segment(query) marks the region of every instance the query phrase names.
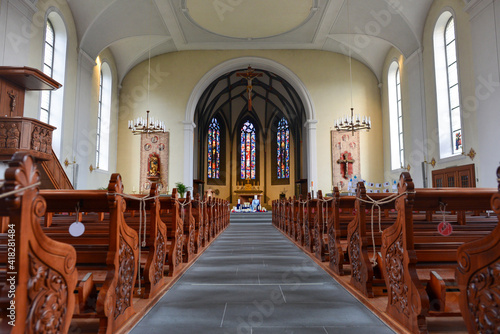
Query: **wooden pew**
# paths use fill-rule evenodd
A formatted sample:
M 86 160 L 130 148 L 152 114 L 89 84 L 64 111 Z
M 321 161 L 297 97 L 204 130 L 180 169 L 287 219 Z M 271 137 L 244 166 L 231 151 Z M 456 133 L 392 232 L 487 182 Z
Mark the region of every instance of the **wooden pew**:
M 199 194 L 197 193 L 192 203 L 192 214 L 195 220 L 195 247 L 194 251 L 196 254 L 200 253 L 205 244 L 205 233 L 204 229 L 205 225 L 205 220 L 206 202 L 202 201 Z
M 333 198 L 323 197 L 321 189 L 318 192 L 318 209 L 317 213 L 318 217 L 314 226 L 314 240 L 313 251 L 316 258 L 322 262 L 327 261 L 329 256 L 328 243 L 328 236 L 327 229 L 333 222 Z
M 328 242 L 329 262 L 329 266 L 337 275 L 344 275 L 344 263 L 346 262 L 347 242 L 347 226 L 354 218 L 353 210 L 355 203 L 355 196 L 341 196 L 337 187 L 335 187 L 333 194 L 333 209 L 333 219 L 329 220 L 328 231 Z
M 68 332 L 75 305 L 75 297 L 73 293 L 77 280 L 77 272 L 75 268 L 76 254 L 75 249 L 69 245 L 52 240 L 44 234 L 38 221 L 45 211 L 45 201 L 38 193 L 39 175 L 32 158 L 25 153 L 19 152 L 13 156 L 5 173 L 5 182 L 0 189 L 0 197 L 12 191 L 20 191 L 0 199 L 0 216 L 10 216 L 6 232 L 1 235 L 2 240 L 0 253 L 1 275 L 0 282 L 4 284 L 0 290 L 1 333 Z M 23 191 L 19 190 L 28 187 Z
M 464 242 L 457 242 L 452 239 L 448 243 L 438 242 L 432 244 L 429 236 L 426 242 L 421 244 L 415 242 L 415 236 L 413 211 L 439 211 L 442 203 L 446 203 L 447 210 L 487 210 L 494 190 L 469 188 L 457 189 L 415 189 L 409 173 L 403 172 L 398 185 L 398 193 L 403 195 L 396 200 L 397 216 L 396 223 L 385 229 L 382 234 L 381 256 L 384 262 L 383 273 L 388 293 L 387 313 L 397 321 L 414 333 L 427 333 L 426 317 L 454 314 L 445 303 L 444 288 L 445 283 L 440 279 L 439 268 L 457 268 L 457 247 Z M 432 297 L 436 298 L 437 303 L 430 303 Z M 436 274 L 431 272 L 429 268 L 436 269 Z
M 187 191 L 186 198 L 182 199 L 178 199 L 180 206 L 180 212 L 181 220 L 183 220 L 183 233 L 184 237 L 183 244 L 183 262 L 189 262 L 193 259 L 195 254 L 196 230 L 196 226 L 195 219 L 192 213 L 192 204 L 191 195 L 190 191 Z
M 459 302 L 462 315 L 467 326 L 469 333 L 491 333 L 498 332 L 500 327 L 500 308 L 499 299 L 500 283 L 499 279 L 500 261 L 500 166 L 497 170 L 497 178 L 499 182 L 499 192 L 493 195 L 491 202 L 491 208 L 497 215 L 498 223 L 496 227 L 488 236 L 463 245 L 458 250 L 458 256 L 459 265 L 456 272 L 457 283 L 460 290 Z
M 47 203 L 47 211 L 54 212 L 73 212 L 78 204 L 82 212 L 104 212 L 109 214 L 109 224 L 102 224 L 107 231 L 106 238 L 102 239 L 102 232 L 91 233 L 93 226 L 86 225 L 90 232 L 81 237 L 62 236 L 58 238 L 74 244 L 77 252 L 77 266 L 82 269 L 80 277 L 83 273 L 84 268 L 94 274 L 100 270 L 105 270 L 105 277 L 101 286 L 96 288 L 97 298 L 91 295 L 77 297 L 88 297 L 90 301 L 79 300 L 77 304 L 85 307 L 75 311 L 75 317 L 86 318 L 100 318 L 100 324 L 99 333 L 113 333 L 127 321 L 135 312 L 132 305 L 134 288 L 137 276 L 139 243 L 138 245 L 138 233 L 127 225 L 124 218 L 125 200 L 122 196 L 123 192 L 123 186 L 119 174 L 112 174 L 107 190 L 45 190 L 41 192 Z M 91 280 L 81 280 L 79 287 L 81 292 L 93 290 Z M 95 224 L 100 223 L 97 218 Z M 83 278 L 88 279 L 88 274 Z M 55 233 L 50 235 L 56 237 Z
M 357 186 L 357 190 L 355 204 L 355 213 L 354 217 L 348 225 L 348 233 L 347 240 L 349 257 L 351 265 L 351 285 L 368 297 L 374 297 L 373 284 L 385 286 L 383 279 L 378 275 L 378 282 L 374 277 L 374 270 L 371 260 L 373 253 L 380 249 L 373 250 L 372 232 L 376 234 L 379 228 L 378 224 L 379 210 L 387 210 L 394 209 L 394 200 L 388 203 L 380 206 L 380 208 L 375 208 L 374 213 L 373 232 L 371 229 L 371 213 L 366 213 L 371 211 L 371 206 L 364 201 L 368 200 L 364 183 L 359 182 Z M 374 193 L 369 195 L 373 200 L 378 201 L 386 199 L 392 195 L 391 193 Z M 387 227 L 387 221 L 392 225 L 395 221 L 395 215 L 391 217 L 383 217 Z M 375 245 L 380 247 L 380 242 Z
M 302 199 L 302 195 L 299 195 L 299 198 L 297 202 L 296 231 L 296 236 L 295 243 L 300 247 L 302 247 L 304 240 L 304 228 L 305 224 L 304 222 L 307 217 L 307 202 Z
M 297 238 L 297 228 L 298 210 L 299 206 L 298 201 L 294 195 L 290 200 L 291 201 L 290 206 L 290 238 L 294 241 L 296 242 Z
M 164 271 L 165 260 L 167 256 L 168 250 L 167 228 L 165 224 L 161 219 L 160 208 L 159 190 L 156 182 L 152 183 L 148 197 L 144 202 L 144 208 L 146 215 L 141 227 L 147 229 L 146 240 L 146 244 L 143 250 L 147 255 L 146 263 L 143 267 L 144 287 L 143 298 L 149 298 L 157 294 L 165 284 Z M 126 215 L 126 223 L 137 231 L 141 239 L 139 227 L 142 224 L 134 213 L 132 216 Z M 127 211 L 131 211 L 135 212 L 140 210 L 141 203 L 139 199 L 140 197 L 136 200 L 126 197 L 126 203 Z
M 217 199 L 212 196 L 211 195 L 208 199 L 208 205 L 207 210 L 209 222 L 209 236 L 210 240 L 212 240 L 217 236 L 218 232 L 217 233 L 218 212 Z
M 160 214 L 161 220 L 164 222 L 167 228 L 167 237 L 170 243 L 167 259 L 168 268 L 168 276 L 175 276 L 177 273 L 182 262 L 183 256 L 183 244 L 184 240 L 183 231 L 184 231 L 183 222 L 180 216 L 180 207 L 177 200 L 178 196 L 177 190 L 174 188 L 172 191 L 172 196 L 168 197 L 160 196 L 160 203 L 161 207 Z

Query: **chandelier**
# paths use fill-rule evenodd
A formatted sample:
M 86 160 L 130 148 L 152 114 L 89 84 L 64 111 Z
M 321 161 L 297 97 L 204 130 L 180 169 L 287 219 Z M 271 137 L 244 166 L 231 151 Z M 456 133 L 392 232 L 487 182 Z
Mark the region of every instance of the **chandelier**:
M 350 110 L 351 112 L 350 116 L 346 115 L 335 121 L 335 128 L 337 131 L 346 132 L 350 131 L 354 135 L 354 131 L 364 130 L 362 129 L 371 130 L 371 118 L 364 116 L 360 119 L 359 113 L 354 119 L 353 110 L 351 106 Z
M 142 117 L 138 117 L 137 119 L 128 121 L 128 127 L 134 135 L 140 134 L 161 133 L 165 132 L 165 124 L 163 121 L 155 120 L 154 118 L 150 118 L 149 115 L 150 111 L 147 110 L 146 120 Z
M 146 110 L 146 120 L 142 117 L 138 117 L 137 119 L 128 121 L 128 127 L 134 135 L 142 134 L 163 133 L 165 132 L 165 122 L 157 120 L 149 116 L 150 111 Z M 151 46 L 150 37 L 148 37 L 148 42 L 149 46 L 148 53 L 148 67 L 147 90 L 147 109 L 149 109 L 150 95 L 150 88 L 151 66 Z M 150 22 L 152 21 L 150 18 Z
M 353 136 L 355 131 L 366 129 L 367 131 L 371 129 L 371 118 L 364 116 L 360 119 L 359 113 L 354 119 L 353 109 L 354 111 L 353 104 L 352 65 L 350 38 L 351 33 L 350 28 L 349 1 L 347 1 L 347 13 L 348 35 L 348 45 L 349 51 L 348 55 L 349 63 L 350 85 L 351 102 L 350 115 L 345 115 L 335 121 L 335 129 L 340 132 L 352 132 Z

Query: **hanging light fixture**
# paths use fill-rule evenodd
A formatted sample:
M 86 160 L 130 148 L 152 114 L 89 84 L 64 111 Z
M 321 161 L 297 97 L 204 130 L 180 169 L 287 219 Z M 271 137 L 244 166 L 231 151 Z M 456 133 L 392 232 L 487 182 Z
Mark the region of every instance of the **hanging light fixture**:
M 146 133 L 161 133 L 165 132 L 165 123 L 162 121 L 156 120 L 153 118 L 149 117 L 150 110 L 146 110 L 146 118 L 140 117 L 134 120 L 129 120 L 129 124 L 128 126 L 134 135 Z
M 139 117 L 134 120 L 128 120 L 128 127 L 134 135 L 143 134 L 161 133 L 165 132 L 165 122 L 157 120 L 149 116 L 150 110 L 146 110 L 146 118 Z M 147 96 L 147 108 L 149 109 L 150 82 L 151 66 L 151 46 L 150 37 L 148 37 L 149 50 L 148 53 L 148 73 Z M 150 23 L 153 20 L 150 18 Z
M 360 117 L 359 114 L 354 117 L 353 109 L 353 95 L 352 72 L 352 59 L 351 55 L 350 34 L 350 21 L 349 4 L 349 0 L 347 0 L 348 41 L 348 46 L 349 50 L 348 55 L 349 63 L 350 85 L 351 102 L 350 115 L 345 115 L 335 121 L 335 129 L 340 132 L 352 132 L 353 136 L 355 131 L 366 129 L 367 131 L 371 129 L 371 118 L 366 116 Z

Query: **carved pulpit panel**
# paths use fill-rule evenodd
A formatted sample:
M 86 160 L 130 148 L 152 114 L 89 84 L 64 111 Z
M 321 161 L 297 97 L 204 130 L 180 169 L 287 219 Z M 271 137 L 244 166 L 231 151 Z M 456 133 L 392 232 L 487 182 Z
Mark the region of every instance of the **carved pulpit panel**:
M 169 132 L 164 133 L 148 134 L 141 134 L 141 146 L 140 157 L 141 161 L 140 166 L 140 193 L 148 193 L 151 186 L 151 182 L 156 182 L 160 185 L 159 189 L 161 194 L 166 194 L 168 189 L 168 176 L 169 154 Z
M 355 175 L 360 177 L 360 157 L 359 132 L 355 132 L 354 135 L 350 132 L 345 132 L 331 131 L 332 163 L 332 175 L 333 185 L 346 190 L 347 184 L 350 178 Z
M 48 160 L 52 159 L 52 133 L 55 129 L 55 127 L 35 119 L 23 117 L 0 117 L 0 159 L 4 160 L 8 160 L 18 151 L 26 151 L 37 160 Z

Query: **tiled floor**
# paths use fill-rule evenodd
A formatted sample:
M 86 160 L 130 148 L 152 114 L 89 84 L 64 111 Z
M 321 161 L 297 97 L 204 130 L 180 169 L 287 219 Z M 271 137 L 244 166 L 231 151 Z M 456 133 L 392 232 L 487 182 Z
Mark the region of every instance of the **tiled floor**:
M 154 333 L 201 333 L 205 334 L 218 333 L 264 334 L 269 333 L 297 334 L 314 333 L 365 333 L 374 334 L 394 333 L 301 251 L 279 232 L 269 223 L 249 223 L 231 224 L 227 229 L 139 323 L 131 332 L 135 334 Z

